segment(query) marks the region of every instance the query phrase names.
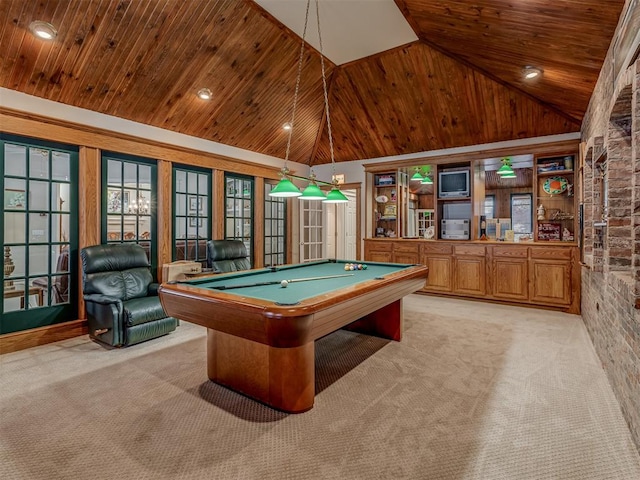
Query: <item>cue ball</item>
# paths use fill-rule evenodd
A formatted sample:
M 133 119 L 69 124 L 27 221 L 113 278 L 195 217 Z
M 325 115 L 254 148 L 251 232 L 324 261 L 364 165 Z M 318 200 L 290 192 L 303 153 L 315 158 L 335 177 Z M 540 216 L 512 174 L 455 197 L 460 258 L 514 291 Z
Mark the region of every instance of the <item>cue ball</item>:
M 286 280 L 282 280 L 281 282 L 281 286 L 284 288 L 285 288 L 288 286 L 289 282 Z

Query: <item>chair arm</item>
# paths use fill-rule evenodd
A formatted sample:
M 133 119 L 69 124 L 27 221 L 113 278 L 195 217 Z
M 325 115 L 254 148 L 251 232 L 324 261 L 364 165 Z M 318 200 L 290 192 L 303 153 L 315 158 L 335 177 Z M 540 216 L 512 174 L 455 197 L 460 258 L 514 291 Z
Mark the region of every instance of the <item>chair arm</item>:
M 99 337 L 101 341 L 116 346 L 121 346 L 124 342 L 123 309 L 123 302 L 117 298 L 99 294 L 84 295 L 90 336 Z
M 148 287 L 148 296 L 158 296 L 159 283 L 150 283 Z
M 88 294 L 84 296 L 84 302 L 92 302 L 97 303 L 102 305 L 115 304 L 120 314 L 122 311 L 122 301 L 118 298 L 100 294 Z

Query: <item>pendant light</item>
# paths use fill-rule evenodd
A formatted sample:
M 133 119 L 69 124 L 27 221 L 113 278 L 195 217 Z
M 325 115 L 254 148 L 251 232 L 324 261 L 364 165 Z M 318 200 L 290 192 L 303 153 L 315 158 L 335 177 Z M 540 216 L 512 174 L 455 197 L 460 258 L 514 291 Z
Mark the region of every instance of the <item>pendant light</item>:
M 270 190 L 269 196 L 285 198 L 290 197 L 298 197 L 302 195 L 300 191 L 291 181 L 288 176 L 290 172 L 286 166 L 282 168 L 280 173 L 281 179 L 274 189 Z
M 309 184 L 304 190 L 298 200 L 325 200 L 326 196 L 318 186 L 316 182 L 315 175 L 312 170 L 309 179 Z
M 424 176 L 421 182 L 421 184 L 429 185 L 433 185 L 433 181 L 429 175 L 430 171 L 430 165 L 428 165 L 424 167 Z
M 509 158 L 506 157 L 501 160 L 503 165 L 500 167 L 496 173 L 501 176 L 514 174 L 514 172 L 511 166 L 511 163 Z M 508 178 L 512 178 L 514 177 L 510 177 Z
M 415 172 L 411 178 L 410 180 L 413 181 L 421 181 L 423 180 L 423 176 L 420 173 L 420 167 L 415 167 Z

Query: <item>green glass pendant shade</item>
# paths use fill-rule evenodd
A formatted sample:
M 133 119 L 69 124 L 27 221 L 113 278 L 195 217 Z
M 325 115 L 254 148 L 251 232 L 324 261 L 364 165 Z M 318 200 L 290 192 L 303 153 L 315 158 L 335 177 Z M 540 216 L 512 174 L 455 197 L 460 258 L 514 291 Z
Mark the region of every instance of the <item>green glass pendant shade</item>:
M 272 189 L 268 196 L 279 197 L 298 197 L 302 195 L 299 189 L 287 178 L 283 177 L 273 190 Z
M 421 184 L 431 185 L 433 184 L 433 180 L 427 175 L 425 174 L 424 178 L 422 179 Z
M 412 177 L 411 176 L 411 180 L 418 181 L 423 181 L 424 178 L 423 177 L 419 172 L 417 169 L 416 171 Z
M 312 182 L 306 187 L 299 198 L 299 200 L 325 200 L 326 197 L 320 188 L 316 184 Z
M 503 179 L 506 178 L 517 178 L 517 175 L 513 171 L 510 173 L 504 174 L 499 177 Z
M 327 203 L 348 203 L 349 200 L 347 198 L 339 189 L 338 187 L 333 187 L 331 191 L 327 195 L 326 199 L 322 202 Z
M 502 176 L 514 173 L 511 167 L 506 163 L 504 163 L 496 173 Z

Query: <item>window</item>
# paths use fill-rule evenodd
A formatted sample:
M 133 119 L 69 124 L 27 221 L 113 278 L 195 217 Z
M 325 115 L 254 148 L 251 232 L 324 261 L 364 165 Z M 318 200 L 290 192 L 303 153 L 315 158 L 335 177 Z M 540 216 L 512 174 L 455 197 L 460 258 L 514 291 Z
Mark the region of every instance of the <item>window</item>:
M 265 183 L 264 238 L 264 265 L 280 265 L 286 263 L 286 198 L 270 197 L 269 194 L 275 186 L 269 183 Z
M 174 246 L 172 256 L 173 260 L 190 260 L 200 262 L 206 268 L 206 242 L 211 236 L 211 197 L 210 193 L 211 177 L 210 171 L 174 167 L 173 172 L 174 197 L 173 208 L 174 225 L 173 234 L 173 242 Z
M 511 220 L 512 228 L 515 234 L 529 234 L 533 232 L 532 223 L 533 219 L 532 198 L 532 194 L 511 194 Z
M 244 176 L 227 174 L 225 176 L 225 239 L 235 239 L 243 241 L 245 245 L 250 259 L 253 260 L 253 251 L 252 247 L 253 239 L 253 178 Z
M 77 317 L 77 295 L 76 255 L 78 246 L 77 221 L 78 216 L 77 197 L 78 153 L 73 147 L 60 145 L 28 139 L 20 139 L 2 135 L 0 139 L 0 168 L 3 174 L 1 179 L 3 194 L 3 226 L 0 232 L 4 255 L 4 270 L 1 286 L 3 302 L 0 311 L 0 334 L 9 333 L 53 324 Z
M 484 201 L 484 214 L 486 218 L 496 218 L 494 217 L 495 207 L 495 196 L 493 195 L 486 195 Z
M 155 275 L 156 259 L 155 251 L 156 245 L 155 203 L 156 195 L 156 165 L 145 160 L 132 157 L 107 154 L 103 154 L 102 160 L 103 178 L 103 210 L 102 243 L 135 243 L 141 245 L 145 250 Z

